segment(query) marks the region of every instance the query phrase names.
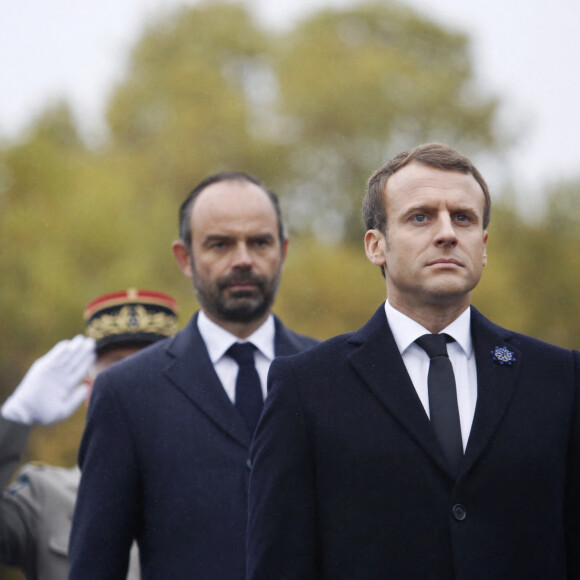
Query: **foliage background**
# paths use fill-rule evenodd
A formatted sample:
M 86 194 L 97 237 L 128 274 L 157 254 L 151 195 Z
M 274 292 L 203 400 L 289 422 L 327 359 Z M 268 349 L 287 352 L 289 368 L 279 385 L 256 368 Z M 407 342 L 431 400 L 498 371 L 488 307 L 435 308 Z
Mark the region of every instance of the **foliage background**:
M 276 310 L 289 326 L 322 339 L 359 328 L 386 297 L 382 277 L 364 258 L 360 207 L 367 177 L 387 158 L 409 146 L 432 140 L 447 142 L 483 164 L 492 157 L 499 164 L 515 139 L 497 122 L 501 96 L 488 93 L 474 82 L 469 39 L 459 31 L 445 29 L 403 5 L 384 1 L 313 13 L 286 32 L 265 30 L 256 23 L 243 3 L 209 2 L 171 12 L 145 30 L 133 49 L 128 71 L 109 99 L 107 118 L 110 133 L 100 145 L 86 144 L 66 102 L 48 103 L 45 111 L 16 139 L 0 143 L 0 372 L 0 401 L 9 395 L 32 362 L 59 340 L 83 332 L 82 309 L 93 297 L 128 286 L 155 289 L 175 295 L 181 306 L 182 327 L 197 307 L 189 283 L 174 264 L 169 245 L 177 235 L 177 207 L 190 189 L 207 174 L 226 169 L 251 171 L 280 194 L 292 241 Z M 545 184 L 546 212 L 533 216 L 515 204 L 516 194 L 509 190 L 492 192 L 495 205 L 490 229 L 489 262 L 473 303 L 499 324 L 569 348 L 580 347 L 579 313 L 579 180 Z M 34 432 L 25 458 L 72 466 L 86 414 L 83 408 L 66 422 Z

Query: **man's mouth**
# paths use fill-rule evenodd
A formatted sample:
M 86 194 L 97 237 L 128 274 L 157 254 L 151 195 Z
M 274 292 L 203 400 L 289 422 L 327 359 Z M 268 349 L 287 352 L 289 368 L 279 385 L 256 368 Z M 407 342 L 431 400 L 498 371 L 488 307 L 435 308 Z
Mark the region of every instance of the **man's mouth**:
M 257 284 L 252 282 L 238 282 L 227 285 L 228 289 L 233 290 L 249 290 L 253 289 L 257 287 Z
M 463 264 L 459 260 L 452 258 L 439 258 L 428 263 L 427 265 L 430 266 L 440 268 L 451 268 L 458 267 L 462 268 Z
M 261 281 L 254 276 L 250 277 L 244 276 L 234 276 L 230 278 L 223 280 L 220 285 L 221 289 L 232 292 L 254 292 L 261 287 Z

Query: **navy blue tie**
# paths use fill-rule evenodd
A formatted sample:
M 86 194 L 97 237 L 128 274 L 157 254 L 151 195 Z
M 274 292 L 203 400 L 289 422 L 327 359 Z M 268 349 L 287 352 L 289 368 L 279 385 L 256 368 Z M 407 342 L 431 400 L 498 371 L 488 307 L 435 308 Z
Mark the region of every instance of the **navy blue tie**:
M 252 343 L 235 343 L 228 350 L 226 354 L 235 360 L 239 367 L 236 383 L 235 396 L 235 405 L 238 410 L 244 419 L 252 435 L 255 430 L 263 408 L 263 397 L 260 379 L 255 367 L 254 358 L 254 352 L 256 348 Z
M 423 348 L 430 358 L 430 363 L 428 375 L 428 387 L 430 414 L 430 420 L 438 440 L 453 472 L 457 474 L 463 454 L 463 448 L 455 380 L 452 365 L 448 355 L 446 343 L 454 340 L 446 334 L 426 334 L 417 339 L 416 343 Z

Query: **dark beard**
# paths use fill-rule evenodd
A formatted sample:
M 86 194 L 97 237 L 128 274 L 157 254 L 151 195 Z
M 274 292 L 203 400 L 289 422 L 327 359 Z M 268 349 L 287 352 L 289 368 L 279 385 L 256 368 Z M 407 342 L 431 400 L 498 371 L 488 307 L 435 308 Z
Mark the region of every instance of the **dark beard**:
M 218 319 L 233 322 L 249 323 L 262 318 L 272 307 L 278 287 L 280 276 L 280 271 L 270 280 L 265 276 L 257 275 L 250 271 L 236 271 L 231 274 L 219 278 L 214 286 L 208 285 L 205 280 L 201 279 L 193 268 L 193 281 L 195 292 L 202 307 Z M 232 286 L 239 283 L 250 283 L 254 285 L 254 289 L 231 292 L 227 290 Z

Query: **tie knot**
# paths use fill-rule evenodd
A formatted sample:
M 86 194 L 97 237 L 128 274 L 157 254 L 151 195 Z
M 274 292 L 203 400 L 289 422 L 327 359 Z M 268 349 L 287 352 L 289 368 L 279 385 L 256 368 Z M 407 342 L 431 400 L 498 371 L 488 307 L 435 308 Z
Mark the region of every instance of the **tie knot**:
M 425 334 L 414 341 L 422 348 L 423 348 L 430 358 L 433 358 L 439 356 L 443 356 L 448 357 L 448 355 L 446 343 L 455 340 L 447 334 Z
M 254 365 L 254 350 L 257 348 L 251 343 L 247 342 L 245 343 L 235 343 L 227 350 L 226 355 L 234 359 L 239 366 L 246 365 Z

